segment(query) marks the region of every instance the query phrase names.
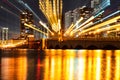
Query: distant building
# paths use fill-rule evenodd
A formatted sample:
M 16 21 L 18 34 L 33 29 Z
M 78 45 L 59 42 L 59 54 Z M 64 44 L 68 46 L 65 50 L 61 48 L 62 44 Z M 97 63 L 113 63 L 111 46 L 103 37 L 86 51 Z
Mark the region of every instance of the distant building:
M 9 38 L 8 33 L 8 28 L 3 27 L 1 30 L 1 37 L 2 41 L 8 40 L 8 36 Z
M 73 17 L 73 23 L 77 23 L 75 22 L 80 19 L 80 10 L 81 9 L 78 8 L 74 9 L 72 13 Z
M 33 25 L 34 21 L 33 23 L 33 16 L 32 12 L 31 12 L 27 10 L 25 10 L 25 11 L 21 13 L 20 18 L 20 27 L 21 31 L 20 32 L 20 36 L 21 38 L 25 38 L 29 35 L 33 35 L 33 29 L 30 28 L 25 26 L 24 23 L 31 25 Z
M 100 0 L 91 0 L 91 8 L 94 8 L 100 4 Z
M 73 18 L 72 11 L 69 11 L 65 13 L 65 29 L 66 31 L 68 27 L 72 24 L 73 20 L 72 16 Z
M 80 9 L 78 8 L 74 9 L 73 11 L 69 11 L 65 13 L 65 30 L 69 29 L 68 28 L 68 26 L 69 28 L 72 23 L 75 24 L 80 18 Z
M 65 13 L 65 30 L 69 29 L 68 28 L 68 26 L 69 28 L 72 23 L 75 24 L 82 16 L 84 19 L 88 19 L 90 16 L 93 10 L 92 8 L 84 6 L 82 6 L 82 7 L 74 9 L 73 11 L 69 11 Z M 80 23 L 75 26 L 75 27 L 79 27 Z

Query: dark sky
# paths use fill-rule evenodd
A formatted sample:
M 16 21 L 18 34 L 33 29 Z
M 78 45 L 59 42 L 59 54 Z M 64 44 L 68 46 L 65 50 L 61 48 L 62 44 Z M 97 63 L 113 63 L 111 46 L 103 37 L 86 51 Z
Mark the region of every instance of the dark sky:
M 19 21 L 20 17 L 19 18 L 20 13 L 20 10 L 25 10 L 23 9 L 25 9 L 24 5 L 19 3 L 18 1 L 22 1 L 28 5 L 37 15 L 38 17 L 44 21 L 46 21 L 46 19 L 45 19 L 43 14 L 41 12 L 39 8 L 39 0 L 0 0 L 0 27 L 8 27 L 9 29 L 10 36 L 12 34 L 13 36 L 13 34 L 15 35 L 19 33 L 20 29 L 20 25 Z M 64 13 L 69 10 L 72 10 L 78 7 L 85 5 L 90 5 L 90 1 L 92 0 L 63 0 L 63 13 Z M 111 0 L 112 5 L 106 10 L 108 14 L 109 13 L 112 11 L 110 10 L 113 10 L 117 9 L 118 5 L 120 5 L 120 0 Z M 35 17 L 34 17 L 36 25 L 38 25 L 38 21 L 40 21 Z M 17 9 L 21 9 L 19 10 Z

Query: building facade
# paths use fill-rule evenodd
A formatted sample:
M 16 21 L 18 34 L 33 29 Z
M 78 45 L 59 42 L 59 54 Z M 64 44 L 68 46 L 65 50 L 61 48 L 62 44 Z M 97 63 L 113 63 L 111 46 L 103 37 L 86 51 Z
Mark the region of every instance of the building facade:
M 85 19 L 88 19 L 90 16 L 93 10 L 92 8 L 84 6 L 82 6 L 82 7 L 74 9 L 73 11 L 69 11 L 65 13 L 65 30 L 67 30 L 73 22 L 73 24 L 76 24 L 78 20 L 82 17 Z M 82 24 L 80 23 L 75 26 L 76 28 L 80 26 L 78 25 Z
M 4 43 L 8 40 L 9 36 L 8 31 L 9 29 L 5 27 L 1 28 L 1 37 L 2 43 Z
M 71 25 L 73 21 L 72 16 L 72 11 L 69 11 L 65 13 L 65 28 L 63 29 L 67 30 L 67 28 Z
M 33 16 L 32 12 L 31 12 L 27 10 L 26 10 L 22 12 L 20 16 L 20 27 L 21 31 L 20 32 L 20 36 L 21 38 L 25 38 L 29 35 L 33 35 L 33 29 L 30 28 L 24 25 L 25 23 L 29 25 L 33 25 L 34 24 L 33 20 Z

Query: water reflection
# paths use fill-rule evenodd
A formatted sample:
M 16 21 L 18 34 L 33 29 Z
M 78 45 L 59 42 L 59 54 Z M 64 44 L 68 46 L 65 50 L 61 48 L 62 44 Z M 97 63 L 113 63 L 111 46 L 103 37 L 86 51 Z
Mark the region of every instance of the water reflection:
M 0 63 L 1 68 L 0 71 L 1 71 L 0 75 L 0 79 L 3 80 L 120 80 L 120 50 L 114 50 L 116 51 L 108 50 L 47 50 L 43 51 L 27 50 L 18 50 L 16 51 L 11 51 L 13 52 L 8 51 L 2 52 L 1 63 Z M 46 55 L 43 55 L 44 54 Z
M 26 80 L 27 78 L 26 79 L 27 75 L 27 60 L 26 56 L 12 57 L 5 57 L 5 56 L 1 58 L 1 80 Z M 10 52 L 8 51 L 4 54 L 9 55 L 8 53 Z

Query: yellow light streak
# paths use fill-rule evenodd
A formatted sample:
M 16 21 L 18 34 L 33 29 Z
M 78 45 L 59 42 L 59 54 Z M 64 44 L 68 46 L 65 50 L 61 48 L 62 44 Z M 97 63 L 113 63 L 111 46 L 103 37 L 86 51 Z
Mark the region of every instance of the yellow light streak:
M 59 32 L 61 28 L 62 12 L 62 0 L 47 0 L 41 1 L 39 0 L 39 5 L 41 10 L 47 19 L 50 25 L 55 32 Z
M 99 33 L 105 31 L 109 31 L 108 34 L 109 33 L 111 32 L 115 32 L 118 31 L 116 28 L 120 28 L 120 24 L 118 24 L 104 28 L 98 29 L 94 31 L 91 32 L 94 33 Z M 111 29 L 115 29 L 117 30 L 114 30 Z M 111 30 L 113 31 L 111 31 L 108 30 Z
M 120 16 L 116 16 L 118 17 L 115 17 L 109 20 L 103 22 L 97 25 L 93 26 L 92 27 L 82 31 L 80 34 L 82 34 L 92 30 L 97 29 L 103 26 L 116 22 L 118 18 L 119 20 Z
M 61 27 L 61 21 L 62 20 L 58 19 L 58 29 L 60 33 Z
M 69 34 L 69 32 L 72 30 L 70 28 L 74 26 L 73 25 L 72 23 L 70 26 L 66 31 L 64 34 L 64 35 Z
M 75 24 L 71 24 L 69 28 L 68 28 L 64 34 L 65 35 L 71 32 L 72 32 L 72 31 L 76 26 L 77 25 L 83 20 L 83 17 L 81 17 Z
M 83 23 L 77 28 L 73 30 L 74 33 L 78 31 L 78 29 L 82 27 L 93 20 L 95 17 L 93 16 L 91 17 Z
M 79 29 L 77 30 L 80 31 L 81 30 L 82 32 L 83 29 L 88 27 L 94 23 L 92 22 L 91 22 L 87 24 L 86 25 Z
M 41 21 L 39 21 L 40 24 L 52 34 L 53 32 Z
M 47 36 L 48 36 L 48 34 L 32 26 L 28 24 L 24 23 L 24 25 L 37 31 Z
M 0 45 L 1 48 L 12 48 L 23 45 L 26 41 L 27 40 L 21 40 L 21 41 L 14 43 L 4 44 Z

